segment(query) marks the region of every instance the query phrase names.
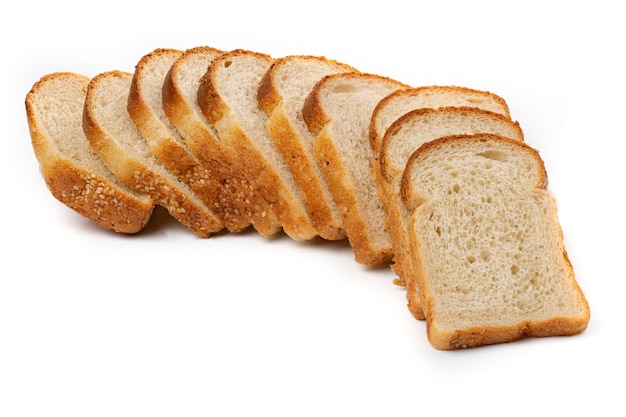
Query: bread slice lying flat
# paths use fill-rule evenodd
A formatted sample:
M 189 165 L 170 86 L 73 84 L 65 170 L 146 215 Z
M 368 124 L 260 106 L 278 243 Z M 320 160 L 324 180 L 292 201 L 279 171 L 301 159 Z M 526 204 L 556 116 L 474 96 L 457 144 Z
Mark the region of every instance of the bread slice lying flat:
M 343 239 L 345 235 L 341 222 L 341 216 L 313 156 L 313 136 L 306 126 L 302 117 L 302 109 L 305 100 L 315 84 L 326 75 L 357 70 L 349 66 L 323 57 L 307 56 L 287 56 L 274 61 L 261 81 L 258 94 L 259 105 L 269 117 L 267 124 L 268 131 L 281 155 L 293 174 L 297 184 L 303 192 L 307 207 L 307 211 L 321 237 L 331 240 Z
M 235 50 L 221 55 L 214 60 L 202 80 L 198 92 L 198 103 L 208 121 L 213 125 L 220 135 L 222 141 L 242 163 L 241 168 L 260 195 L 269 205 L 286 234 L 295 240 L 308 240 L 318 235 L 308 215 L 303 195 L 292 174 L 267 131 L 267 116 L 259 106 L 257 95 L 260 81 L 273 62 L 272 58 L 264 54 L 242 50 Z
M 313 145 L 315 159 L 323 175 L 342 216 L 342 221 L 357 262 L 368 265 L 380 265 L 390 262 L 393 255 L 390 238 L 385 225 L 386 214 L 377 194 L 375 177 L 372 171 L 375 158 L 369 142 L 369 128 L 373 109 L 380 100 L 394 91 L 408 86 L 395 80 L 376 75 L 353 72 L 329 75 L 320 80 L 307 98 L 303 107 L 303 117 L 310 131 L 316 136 Z
M 405 284 L 407 288 L 407 299 L 409 309 L 416 318 L 423 319 L 418 291 L 414 283 L 409 244 L 408 232 L 410 219 L 412 213 L 403 203 L 400 192 L 401 180 L 408 160 L 413 152 L 426 142 L 445 136 L 465 134 L 487 133 L 496 134 L 523 142 L 523 133 L 518 123 L 511 120 L 506 116 L 474 107 L 440 107 L 438 108 L 425 108 L 414 110 L 400 117 L 387 131 L 382 142 L 378 161 L 377 178 L 378 191 L 388 215 L 389 228 L 394 254 L 394 270 Z
M 223 226 L 219 220 L 190 189 L 187 185 L 165 167 L 152 152 L 146 140 L 140 133 L 127 112 L 127 103 L 133 74 L 119 71 L 110 71 L 95 76 L 89 83 L 84 105 L 83 127 L 86 135 L 96 152 L 117 178 L 133 189 L 150 196 L 159 204 L 166 208 L 170 214 L 198 236 L 207 237 L 221 230 Z
M 393 122 L 408 112 L 422 108 L 455 107 L 475 107 L 501 114 L 510 118 L 508 106 L 504 99 L 490 92 L 455 86 L 442 86 L 434 85 L 400 90 L 393 92 L 378 103 L 373 112 L 369 132 L 370 143 L 376 159 L 378 159 L 384 135 Z M 405 274 L 402 270 L 402 259 L 395 258 L 391 269 L 397 274 L 397 278 L 394 282 L 399 285 L 405 285 L 404 278 Z M 384 193 L 378 193 L 384 204 L 390 198 Z M 381 175 L 378 171 L 378 163 L 375 167 L 376 175 Z M 387 225 L 391 228 L 395 228 L 399 225 Z M 392 235 L 392 245 L 394 240 Z
M 509 108 L 505 100 L 501 97 L 490 92 L 457 86 L 434 85 L 432 86 L 424 86 L 408 89 L 399 90 L 382 99 L 377 105 L 373 112 L 370 128 L 370 144 L 375 154 L 379 153 L 383 138 L 385 133 L 392 123 L 404 114 L 420 108 L 457 107 L 475 107 L 501 114 L 510 118 Z
M 48 188 L 56 199 L 81 215 L 92 220 L 101 227 L 123 233 L 135 233 L 141 231 L 150 219 L 154 206 L 154 201 L 148 196 L 136 192 L 119 181 L 96 154 L 85 136 L 82 127 L 82 114 L 87 88 L 90 78 L 83 75 L 72 73 L 52 73 L 41 78 L 27 94 L 25 103 L 32 144 L 43 177 Z
M 423 303 L 429 341 L 437 349 L 458 349 L 511 341 L 527 336 L 539 337 L 577 334 L 586 328 L 590 315 L 588 304 L 576 281 L 565 250 L 554 197 L 547 191 L 547 177 L 543 162 L 536 151 L 523 143 L 492 135 L 476 135 L 438 139 L 423 145 L 411 156 L 402 181 L 402 193 L 407 204 L 414 209 L 410 230 L 415 272 Z
M 214 59 L 224 52 L 208 46 L 199 46 L 184 51 L 175 61 L 166 75 L 163 84 L 162 98 L 164 111 L 171 123 L 178 131 L 191 151 L 211 173 L 217 180 L 221 189 L 220 194 L 220 207 L 218 211 L 222 213 L 222 220 L 231 232 L 248 228 L 254 222 L 255 229 L 261 234 L 270 236 L 278 232 L 277 221 L 266 221 L 270 216 L 261 217 L 262 210 L 257 207 L 252 207 L 250 202 L 254 191 L 250 189 L 250 184 L 240 170 L 236 169 L 237 165 L 223 147 L 219 135 L 204 117 L 197 103 L 197 94 L 201 79 Z

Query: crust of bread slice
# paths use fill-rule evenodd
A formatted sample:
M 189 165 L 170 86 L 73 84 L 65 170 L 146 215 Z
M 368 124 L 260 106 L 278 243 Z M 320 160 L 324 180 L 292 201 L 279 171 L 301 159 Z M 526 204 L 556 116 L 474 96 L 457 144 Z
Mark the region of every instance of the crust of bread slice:
M 229 190 L 224 188 L 218 179 L 199 159 L 189 148 L 181 135 L 168 119 L 163 106 L 163 92 L 164 81 L 172 66 L 183 52 L 178 50 L 160 48 L 142 56 L 135 68 L 128 99 L 128 111 L 133 121 L 150 146 L 152 152 L 166 167 L 186 184 L 220 220 L 230 232 L 238 232 L 250 225 L 248 220 L 236 215 L 238 207 L 233 207 L 229 198 L 232 194 Z
M 257 96 L 260 81 L 273 62 L 272 58 L 265 54 L 244 50 L 235 50 L 221 55 L 212 62 L 201 82 L 198 92 L 198 103 L 208 121 L 213 125 L 220 135 L 223 145 L 229 148 L 239 161 L 248 181 L 253 184 L 260 198 L 268 203 L 286 234 L 296 241 L 308 240 L 318 235 L 307 213 L 303 195 L 292 174 L 266 130 L 267 116 L 259 106 Z
M 353 67 L 324 57 L 314 56 L 294 55 L 276 59 L 262 79 L 259 87 L 258 96 L 259 105 L 268 116 L 267 130 L 291 171 L 305 198 L 308 214 L 321 237 L 330 240 L 338 240 L 346 237 L 341 222 L 341 216 L 313 156 L 313 136 L 304 122 L 302 115 L 302 109 L 305 100 L 317 81 L 329 74 L 356 71 Z
M 547 190 L 547 177 L 544 164 L 536 150 L 521 142 L 494 135 L 474 135 L 441 138 L 423 145 L 409 158 L 402 182 L 402 194 L 408 205 L 414 208 L 410 229 L 413 264 L 425 314 L 429 341 L 437 349 L 448 350 L 508 342 L 528 336 L 535 337 L 575 335 L 586 329 L 590 316 L 589 306 L 577 282 L 565 249 L 554 198 Z
M 133 189 L 151 196 L 157 203 L 167 209 L 169 213 L 181 223 L 186 226 L 198 237 L 208 237 L 224 228 L 222 223 L 180 179 L 166 168 L 152 152 L 146 140 L 141 134 L 128 114 L 127 107 L 128 96 L 132 80 L 132 74 L 121 71 L 109 71 L 95 76 L 89 83 L 85 100 L 83 119 L 83 129 L 95 151 L 107 166 L 120 180 Z
M 116 232 L 133 234 L 141 231 L 149 221 L 155 204 L 151 197 L 136 192 L 122 183 L 113 175 L 94 151 L 84 134 L 82 127 L 82 114 L 85 97 L 90 78 L 83 75 L 65 72 L 47 74 L 36 82 L 26 96 L 25 103 L 27 117 L 33 148 L 45 182 L 52 195 L 63 204 L 102 227 Z
M 357 262 L 366 265 L 381 265 L 389 263 L 393 256 L 390 238 L 385 224 L 386 214 L 377 193 L 375 176 L 372 170 L 375 158 L 369 142 L 369 128 L 372 112 L 378 102 L 393 91 L 409 87 L 401 82 L 382 76 L 355 72 L 327 75 L 314 86 L 303 107 L 303 119 L 315 137 L 313 146 L 315 158 L 342 216 L 342 222 Z
M 409 245 L 408 231 L 411 213 L 404 204 L 400 194 L 401 180 L 407 162 L 412 153 L 423 144 L 440 137 L 461 134 L 492 133 L 520 141 L 524 139 L 523 133 L 518 123 L 511 120 L 508 116 L 475 107 L 439 107 L 437 108 L 422 108 L 411 111 L 402 116 L 387 129 L 380 150 L 376 173 L 377 179 L 377 190 L 385 207 L 388 217 L 388 226 L 394 252 L 394 271 L 407 288 L 407 296 L 408 308 L 417 319 L 424 319 L 418 292 L 414 282 Z
M 223 144 L 218 133 L 205 117 L 198 103 L 198 91 L 201 81 L 212 61 L 224 52 L 211 47 L 201 46 L 186 50 L 173 64 L 164 81 L 163 90 L 163 104 L 165 113 L 184 139 L 191 150 L 221 183 L 226 193 L 223 197 L 222 205 L 229 207 L 233 218 L 231 222 L 240 224 L 242 228 L 251 224 L 258 233 L 268 238 L 275 235 L 282 229 L 268 203 L 258 196 L 251 182 L 245 177 L 241 159 Z

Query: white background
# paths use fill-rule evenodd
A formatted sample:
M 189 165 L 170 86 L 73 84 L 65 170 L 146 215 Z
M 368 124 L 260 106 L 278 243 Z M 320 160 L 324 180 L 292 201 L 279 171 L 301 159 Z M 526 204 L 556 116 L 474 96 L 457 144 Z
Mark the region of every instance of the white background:
M 625 415 L 624 304 L 624 193 L 625 107 L 624 16 L 618 2 L 384 1 L 376 3 L 327 1 L 303 2 L 172 1 L 136 2 L 115 0 L 106 2 L 20 2 L 2 13 L 2 147 L 0 167 L 2 238 L 0 270 L 0 416 L 18 416 L 333 416 L 468 415 Z M 528 143 L 539 150 L 546 163 L 552 192 L 557 197 L 565 241 L 578 281 L 590 302 L 592 317 L 587 331 L 577 337 L 528 340 L 464 351 L 440 352 L 428 345 L 424 325 L 408 314 L 402 289 L 392 284 L 393 274 L 386 268 L 372 270 L 357 264 L 346 243 L 296 243 L 283 236 L 267 241 L 252 232 L 200 240 L 159 210 L 143 233 L 129 238 L 101 230 L 56 201 L 45 187 L 31 148 L 24 108 L 24 97 L 34 82 L 49 72 L 72 71 L 91 76 L 113 69 L 132 71 L 139 58 L 157 47 L 187 48 L 204 44 L 225 50 L 243 48 L 280 56 L 291 54 L 323 55 L 412 85 L 451 84 L 492 91 L 505 98 Z

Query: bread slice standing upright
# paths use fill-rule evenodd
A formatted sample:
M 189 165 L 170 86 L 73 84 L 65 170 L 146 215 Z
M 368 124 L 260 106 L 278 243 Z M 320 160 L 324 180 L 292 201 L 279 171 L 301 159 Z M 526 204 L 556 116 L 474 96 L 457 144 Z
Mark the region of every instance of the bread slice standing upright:
M 315 136 L 313 147 L 315 158 L 342 216 L 342 221 L 357 262 L 367 265 L 381 265 L 389 262 L 393 255 L 390 238 L 385 225 L 386 214 L 377 193 L 374 174 L 372 170 L 375 158 L 369 142 L 369 127 L 373 110 L 378 102 L 393 91 L 409 87 L 401 82 L 378 75 L 354 72 L 326 75 L 315 86 L 305 101 L 303 108 L 303 118 L 309 129 Z
M 223 51 L 207 46 L 200 46 L 185 50 L 172 65 L 165 78 L 163 85 L 163 108 L 168 118 L 184 139 L 189 148 L 218 180 L 222 188 L 221 201 L 227 224 L 234 224 L 242 229 L 251 225 L 262 235 L 268 237 L 280 232 L 280 225 L 266 202 L 255 197 L 255 192 L 240 166 L 243 162 L 222 144 L 220 136 L 203 115 L 197 101 L 197 97 L 201 79 L 205 74 L 209 66 Z
M 84 106 L 83 127 L 86 135 L 96 152 L 112 172 L 129 187 L 151 196 L 156 202 L 166 208 L 171 215 L 188 228 L 198 237 L 208 237 L 222 229 L 223 225 L 213 213 L 178 177 L 168 170 L 152 152 L 146 140 L 141 134 L 128 114 L 127 107 L 128 96 L 132 80 L 132 74 L 120 71 L 111 71 L 96 75 L 89 83 Z
M 154 201 L 148 196 L 141 194 L 121 183 L 105 165 L 92 148 L 83 131 L 82 124 L 82 114 L 87 88 L 90 78 L 83 75 L 65 72 L 47 74 L 36 82 L 28 93 L 25 100 L 26 112 L 33 148 L 41 169 L 41 173 L 48 188 L 55 198 L 81 215 L 93 221 L 101 227 L 122 233 L 136 233 L 142 230 L 150 219 L 154 206 Z
M 586 329 L 590 315 L 589 306 L 576 280 L 565 249 L 555 199 L 547 190 L 547 173 L 538 152 L 523 143 L 491 134 L 437 139 L 421 147 L 410 157 L 402 181 L 402 194 L 406 204 L 414 210 L 410 228 L 411 246 L 418 285 L 421 291 L 429 341 L 436 349 L 458 349 L 511 341 L 527 336 L 539 337 L 577 334 Z
M 168 119 L 163 107 L 163 84 L 166 76 L 174 62 L 183 52 L 178 50 L 159 48 L 141 57 L 136 66 L 133 75 L 128 100 L 128 111 L 131 118 L 149 145 L 152 152 L 163 164 L 167 168 L 184 182 L 220 220 L 229 231 L 238 232 L 248 224 L 241 225 L 232 214 L 231 206 L 222 203 L 226 200 L 220 183 L 189 149 L 181 135 Z
M 213 61 L 201 82 L 198 92 L 198 103 L 208 121 L 213 125 L 220 135 L 223 145 L 227 146 L 240 162 L 248 180 L 264 200 L 270 204 L 270 208 L 276 216 L 286 234 L 295 240 L 308 240 L 318 235 L 308 215 L 303 195 L 288 167 L 267 131 L 267 116 L 259 106 L 257 95 L 260 81 L 273 62 L 272 58 L 265 54 L 243 50 L 235 50 L 221 55 Z
M 306 98 L 316 83 L 326 75 L 357 70 L 350 66 L 324 57 L 292 55 L 275 60 L 261 81 L 258 93 L 258 99 L 260 106 L 269 117 L 267 124 L 268 132 L 292 173 L 305 198 L 308 212 L 316 229 L 322 238 L 333 240 L 345 238 L 345 232 L 342 227 L 341 216 L 313 156 L 313 136 L 305 124 L 302 115 L 302 108 Z
M 402 202 L 400 191 L 402 177 L 408 160 L 413 152 L 426 142 L 445 136 L 467 134 L 487 133 L 496 134 L 519 141 L 524 141 L 523 133 L 518 123 L 501 114 L 495 113 L 474 107 L 441 107 L 437 108 L 423 108 L 414 110 L 400 117 L 387 131 L 382 142 L 378 162 L 377 178 L 378 190 L 388 215 L 389 227 L 394 252 L 395 270 L 407 287 L 408 308 L 416 318 L 423 319 L 418 291 L 414 283 L 413 270 L 409 248 L 408 228 L 412 212 Z

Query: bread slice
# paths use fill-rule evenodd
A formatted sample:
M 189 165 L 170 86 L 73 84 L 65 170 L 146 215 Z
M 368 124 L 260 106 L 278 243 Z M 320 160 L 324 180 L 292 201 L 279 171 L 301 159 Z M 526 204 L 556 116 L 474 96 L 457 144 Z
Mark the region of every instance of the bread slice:
M 455 107 L 475 107 L 501 114 L 510 118 L 508 106 L 504 99 L 490 92 L 455 86 L 435 86 L 425 86 L 395 91 L 380 101 L 375 108 L 372 115 L 369 134 L 370 142 L 375 158 L 378 159 L 384 135 L 393 122 L 410 111 L 422 108 Z M 395 283 L 399 285 L 406 285 L 404 278 L 405 274 L 402 270 L 402 258 L 397 256 L 391 267 L 397 276 Z M 379 196 L 384 203 L 394 201 L 380 190 L 382 183 L 378 182 Z M 399 224 L 387 224 L 391 231 L 396 230 Z M 375 173 L 377 177 L 380 175 L 378 162 L 375 166 Z M 392 246 L 395 239 L 392 235 Z M 394 209 L 386 207 L 387 211 Z M 394 212 L 388 215 L 394 216 Z
M 46 75 L 36 82 L 26 96 L 25 102 L 27 118 L 34 151 L 47 187 L 55 198 L 81 215 L 93 221 L 101 227 L 122 233 L 136 233 L 142 230 L 150 219 L 154 206 L 154 201 L 148 196 L 136 192 L 119 181 L 104 164 L 93 149 L 84 134 L 82 127 L 82 114 L 87 88 L 90 78 L 83 75 L 66 72 L 59 72 Z
M 164 80 L 171 67 L 183 51 L 173 49 L 159 48 L 141 57 L 135 68 L 131 84 L 128 100 L 128 113 L 142 135 L 147 141 L 153 154 L 173 173 L 189 187 L 227 228 L 230 232 L 238 232 L 249 224 L 240 225 L 237 217 L 232 217 L 232 206 L 223 203 L 228 201 L 225 197 L 226 193 L 217 179 L 200 161 L 190 150 L 179 133 L 169 120 L 163 108 L 163 96 L 162 92 Z
M 373 112 L 370 128 L 370 143 L 375 155 L 379 154 L 383 138 L 385 133 L 392 123 L 404 114 L 420 108 L 455 107 L 475 107 L 501 114 L 510 118 L 510 113 L 507 103 L 502 97 L 490 92 L 457 86 L 433 85 L 400 90 L 392 93 L 380 101 Z
M 202 80 L 198 92 L 198 103 L 208 121 L 213 125 L 220 135 L 223 145 L 227 146 L 240 161 L 247 178 L 270 207 L 286 234 L 295 240 L 308 240 L 318 235 L 307 213 L 304 198 L 292 174 L 266 130 L 267 116 L 259 106 L 257 96 L 260 81 L 273 62 L 272 58 L 265 54 L 243 50 L 235 50 L 221 55 L 213 61 Z
M 170 214 L 193 232 L 197 237 L 208 237 L 222 229 L 223 225 L 192 191 L 189 187 L 163 165 L 156 157 L 128 114 L 127 107 L 128 96 L 132 80 L 132 74 L 120 71 L 111 71 L 96 75 L 89 83 L 85 100 L 83 120 L 83 128 L 87 137 L 95 150 L 107 166 L 120 180 L 133 189 L 151 196 L 159 204 L 166 208 Z
M 356 71 L 353 67 L 324 57 L 310 56 L 296 56 L 292 55 L 275 60 L 261 81 L 258 93 L 258 99 L 260 106 L 268 116 L 267 129 L 277 148 L 294 176 L 295 182 L 303 192 L 309 214 L 316 229 L 323 238 L 333 240 L 346 238 L 341 222 L 341 216 L 313 156 L 313 137 L 302 119 L 302 108 L 306 98 L 316 83 L 323 77 L 330 74 L 352 71 Z
M 400 82 L 383 76 L 355 72 L 327 75 L 314 86 L 303 107 L 303 118 L 309 129 L 315 136 L 313 148 L 315 158 L 342 216 L 342 221 L 357 262 L 366 265 L 382 265 L 390 262 L 393 255 L 390 238 L 385 226 L 386 214 L 377 194 L 375 178 L 372 169 L 375 158 L 369 143 L 369 126 L 373 110 L 378 102 L 393 91 L 410 87 Z
M 407 287 L 407 296 L 408 308 L 417 319 L 423 319 L 423 315 L 418 290 L 415 286 L 411 261 L 408 232 L 411 212 L 403 203 L 400 192 L 402 176 L 407 162 L 412 153 L 423 144 L 438 138 L 452 135 L 486 133 L 496 134 L 520 141 L 524 140 L 523 133 L 518 123 L 511 120 L 507 116 L 473 107 L 440 107 L 418 109 L 401 116 L 387 131 L 383 139 L 378 162 L 377 179 L 378 191 L 388 216 L 389 230 L 394 251 L 394 270 Z
M 415 273 L 423 302 L 429 341 L 437 349 L 458 349 L 511 341 L 527 336 L 539 337 L 577 334 L 586 329 L 590 315 L 589 306 L 576 280 L 565 250 L 554 197 L 547 191 L 547 177 L 545 167 L 537 151 L 521 142 L 492 135 L 475 135 L 438 139 L 422 146 L 411 156 L 402 180 L 402 195 L 409 207 L 414 208 L 410 230 Z
M 201 79 L 214 59 L 224 52 L 208 46 L 198 46 L 184 51 L 175 61 L 166 75 L 163 85 L 163 106 L 165 114 L 181 135 L 191 151 L 219 182 L 221 187 L 220 202 L 225 224 L 230 225 L 229 230 L 233 231 L 237 229 L 243 230 L 252 224 L 259 233 L 267 237 L 274 235 L 280 231 L 280 226 L 265 201 L 262 207 L 251 203 L 254 199 L 254 191 L 238 166 L 237 157 L 233 158 L 221 143 L 221 139 L 212 125 L 208 123 L 197 103 L 197 94 Z

